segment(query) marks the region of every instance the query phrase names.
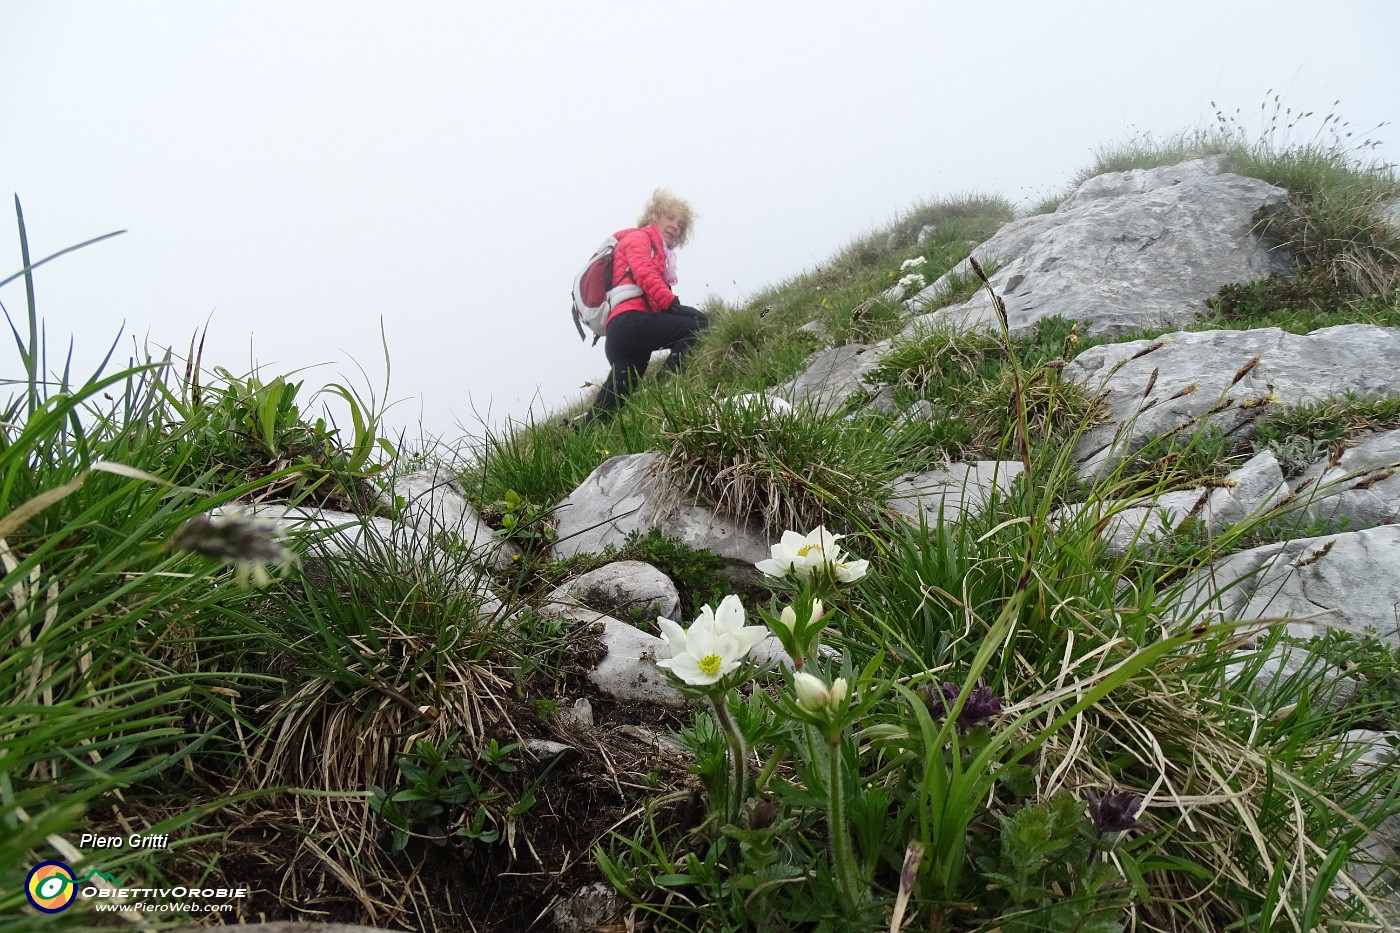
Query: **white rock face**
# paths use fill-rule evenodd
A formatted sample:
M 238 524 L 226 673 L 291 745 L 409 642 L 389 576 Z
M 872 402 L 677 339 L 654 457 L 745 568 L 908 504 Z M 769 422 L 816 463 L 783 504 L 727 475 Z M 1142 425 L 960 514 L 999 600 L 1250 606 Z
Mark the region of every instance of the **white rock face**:
M 892 341 L 883 341 L 873 345 L 847 344 L 817 353 L 811 359 L 806 369 L 791 380 L 775 388 L 774 393 L 789 401 L 794 408 L 806 415 L 826 416 L 839 412 L 852 395 L 868 396 L 872 390 L 863 382 L 863 377 L 878 366 L 893 347 Z
M 1400 232 L 1400 198 L 1389 203 L 1381 212 L 1380 216 L 1382 220 L 1396 230 Z
M 1380 910 L 1389 923 L 1384 929 L 1400 929 L 1400 813 L 1385 820 L 1353 850 L 1345 869 L 1378 904 Z M 1342 736 L 1337 751 L 1339 755 L 1355 756 L 1351 766 L 1353 773 L 1373 789 L 1378 803 L 1385 798 L 1389 781 L 1400 766 L 1400 733 L 1368 730 L 1352 730 Z
M 917 523 L 922 515 L 931 528 L 937 526 L 940 510 L 946 523 L 957 523 L 967 516 L 981 511 L 994 491 L 1006 492 L 1017 477 L 1024 473 L 1024 466 L 1018 461 L 977 461 L 953 464 L 944 470 L 904 474 L 891 484 L 890 506 Z
M 686 701 L 655 664 L 656 659 L 670 657 L 670 652 L 664 640 L 610 617 L 603 616 L 597 620 L 598 637 L 608 653 L 587 678 L 601 691 L 619 700 L 630 702 L 652 703 L 677 708 L 684 706 Z
M 641 561 L 616 561 L 577 577 L 557 588 L 547 599 L 551 602 L 572 601 L 618 616 L 624 616 L 636 612 L 644 612 L 653 617 L 658 615 L 674 619 L 679 606 L 679 594 L 673 582 L 659 569 Z
M 1101 534 L 1108 555 L 1122 556 L 1135 546 L 1142 545 L 1163 534 L 1176 529 L 1189 518 L 1203 522 L 1210 533 L 1217 533 L 1227 527 L 1250 518 L 1261 518 L 1287 498 L 1289 491 L 1276 456 L 1270 451 L 1263 451 L 1226 476 L 1223 486 L 1172 491 L 1150 500 L 1135 501 L 1128 504 L 1103 502 L 1093 519 L 1096 523 L 1111 512 Z M 1058 524 L 1083 512 L 1085 506 L 1077 505 L 1056 511 L 1051 518 Z
M 1351 528 L 1400 522 L 1400 430 L 1391 430 L 1366 437 L 1345 451 L 1330 469 L 1326 460 L 1320 461 L 1306 470 L 1293 485 L 1294 493 L 1306 501 L 1305 510 L 1310 517 L 1330 522 L 1348 519 Z
M 1092 201 L 1104 198 L 1117 198 L 1144 193 L 1213 175 L 1219 175 L 1224 159 L 1217 154 L 1170 166 L 1105 173 L 1086 180 L 1058 206 L 1056 213 L 1071 211 Z
M 508 567 L 521 552 L 514 544 L 499 537 L 495 530 L 486 525 L 465 497 L 463 488 L 454 472 L 441 465 L 434 465 L 424 470 L 396 477 L 389 492 L 381 497 L 392 508 L 397 498 L 402 500 L 401 511 L 402 521 L 427 536 L 447 535 L 469 548 L 475 557 L 498 571 Z
M 1394 647 L 1400 647 L 1400 526 L 1389 525 L 1362 531 L 1300 539 L 1232 554 L 1190 577 L 1179 609 L 1200 608 L 1221 618 L 1247 620 L 1277 617 L 1298 618 L 1286 626 L 1289 634 L 1303 639 L 1321 635 L 1328 629 L 1338 629 L 1363 637 L 1375 637 Z
M 971 254 L 985 267 L 997 263 L 990 282 L 1005 303 L 1012 334 L 1028 334 L 1039 320 L 1052 316 L 1089 321 L 1089 334 L 1117 335 L 1144 328 L 1187 324 L 1205 310 L 1204 302 L 1224 285 L 1295 272 L 1294 264 L 1276 243 L 1260 241 L 1256 223 L 1263 214 L 1288 209 L 1288 192 L 1253 178 L 1218 173 L 1219 161 L 1199 160 L 1181 165 L 1105 175 L 1087 181 L 1052 214 L 1026 218 L 1008 224 Z M 901 336 L 912 335 L 914 329 L 945 321 L 967 328 L 997 328 L 996 311 L 985 289 L 966 302 L 919 317 Z M 943 293 L 950 277 L 971 275 L 971 265 L 964 262 L 906 304 L 914 314 Z
M 1345 708 L 1356 697 L 1358 685 L 1355 679 L 1300 646 L 1282 644 L 1275 647 L 1266 658 L 1257 659 L 1251 651 L 1236 652 L 1237 659 L 1226 667 L 1226 679 L 1239 688 L 1253 693 L 1266 695 L 1297 688 L 1294 679 L 1300 677 L 1308 686 L 1311 701 L 1316 704 L 1324 704 L 1333 709 Z
M 751 572 L 753 564 L 768 557 L 771 541 L 756 530 L 714 513 L 709 509 L 686 501 L 665 472 L 665 458 L 658 452 L 612 457 L 600 465 L 592 474 L 560 503 L 556 511 L 558 540 L 553 549 L 558 559 L 581 553 L 602 553 L 606 545 L 623 546 L 630 531 L 646 533 L 653 527 L 691 547 L 706 549 Z
M 753 411 L 761 411 L 770 416 L 782 415 L 789 416 L 794 413 L 793 407 L 785 399 L 772 394 L 750 392 L 737 395 L 725 400 L 724 404 Z
M 1280 405 L 1293 406 L 1351 392 L 1370 399 L 1400 393 L 1400 329 L 1356 324 L 1325 328 L 1300 336 L 1273 327 L 1242 331 L 1177 332 L 1157 339 L 1091 347 L 1064 368 L 1065 378 L 1104 392 L 1109 414 L 1106 423 L 1086 431 L 1075 449 L 1082 478 L 1093 479 L 1152 439 L 1209 422 L 1228 436 L 1250 437 L 1255 419 Z
M 1260 516 L 1282 503 L 1291 492 L 1283 477 L 1282 466 L 1273 452 L 1265 449 L 1225 477 L 1227 485 L 1211 489 L 1202 507 L 1202 514 L 1210 531 L 1214 532 L 1252 517 Z
M 429 573 L 451 574 L 457 586 L 477 594 L 483 600 L 478 613 L 483 617 L 492 616 L 502 611 L 503 605 L 489 588 L 489 579 L 483 568 L 471 560 L 482 551 L 473 552 L 466 560 L 444 551 L 438 542 L 414 528 L 383 517 L 366 517 L 332 510 L 298 507 L 292 508 L 279 504 L 260 504 L 236 509 L 271 524 L 294 541 L 303 534 L 315 540 L 314 553 L 318 556 L 334 558 L 355 554 L 366 560 L 388 560 L 395 564 L 416 564 L 427 568 Z M 306 544 L 299 544 L 293 548 L 301 557 L 307 554 Z M 232 509 L 219 509 L 214 514 L 221 514 Z

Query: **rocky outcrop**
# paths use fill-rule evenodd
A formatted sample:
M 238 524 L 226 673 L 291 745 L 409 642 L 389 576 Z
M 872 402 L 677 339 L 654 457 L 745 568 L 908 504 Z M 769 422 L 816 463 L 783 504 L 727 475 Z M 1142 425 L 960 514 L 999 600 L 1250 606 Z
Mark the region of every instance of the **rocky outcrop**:
M 1064 370 L 1065 379 L 1081 382 L 1102 393 L 1109 414 L 1103 423 L 1085 432 L 1074 451 L 1084 479 L 1096 478 L 1154 438 L 1183 434 L 1210 423 L 1227 436 L 1250 438 L 1255 419 L 1276 407 L 1315 402 L 1349 392 L 1369 398 L 1400 394 L 1400 329 L 1356 324 L 1324 328 L 1301 336 L 1270 327 L 1244 331 L 1177 332 L 1161 338 L 1092 347 L 1075 358 Z
M 1320 460 L 1305 470 L 1292 486 L 1293 494 L 1306 502 L 1305 510 L 1308 517 L 1335 525 L 1345 520 L 1351 528 L 1400 522 L 1400 430 L 1391 430 L 1365 437 L 1347 449 L 1334 461 L 1330 458 Z
M 922 520 L 931 528 L 937 527 L 941 518 L 944 523 L 953 524 L 981 511 L 993 495 L 1006 493 L 1016 478 L 1024 473 L 1024 466 L 1018 461 L 978 461 L 954 464 L 942 470 L 903 474 L 891 484 L 889 504 L 891 508 L 915 522 Z
M 1145 545 L 1162 535 L 1178 528 L 1189 519 L 1200 521 L 1209 533 L 1216 534 L 1228 527 L 1251 518 L 1261 518 L 1288 499 L 1289 490 L 1276 457 L 1271 451 L 1263 451 L 1229 474 L 1218 484 L 1168 492 L 1154 498 L 1127 502 L 1098 501 L 1092 519 L 1096 523 L 1106 518 L 1101 534 L 1106 553 L 1120 557 L 1133 548 Z M 1083 511 L 1084 506 L 1071 506 L 1053 513 L 1052 520 L 1059 525 Z
M 485 524 L 466 498 L 464 490 L 456 474 L 444 466 L 435 464 L 423 470 L 395 477 L 388 492 L 382 495 L 383 504 L 391 510 L 397 509 L 403 523 L 430 537 L 441 535 L 444 543 L 467 548 L 475 559 L 498 571 L 504 569 L 520 556 L 519 549 L 511 542 L 501 539 L 494 530 Z
M 674 583 L 659 569 L 641 561 L 616 561 L 582 575 L 555 589 L 547 598 L 548 604 L 571 603 L 588 606 L 616 617 L 644 615 L 653 619 L 658 616 L 675 619 L 681 601 Z
M 445 545 L 444 539 L 423 533 L 414 527 L 385 517 L 363 516 L 331 510 L 270 504 L 215 510 L 215 515 L 239 512 L 266 523 L 280 535 L 290 537 L 307 536 L 315 545 L 296 549 L 313 562 L 326 558 L 338 558 L 353 554 L 359 560 L 382 565 L 387 572 L 400 572 L 404 566 L 417 566 L 448 579 L 461 590 L 475 593 L 481 601 L 477 612 L 484 617 L 497 615 L 505 608 L 489 587 L 489 578 L 481 561 L 490 560 L 491 546 L 484 543 L 475 549 L 457 550 Z
M 1389 525 L 1362 531 L 1290 540 L 1229 555 L 1188 578 L 1177 612 L 1243 621 L 1291 616 L 1286 633 L 1305 640 L 1335 628 L 1361 637 L 1373 637 L 1400 649 L 1400 526 Z
M 672 707 L 685 706 L 685 699 L 656 665 L 656 661 L 671 656 L 665 640 L 610 617 L 600 615 L 593 624 L 593 631 L 606 651 L 604 657 L 588 675 L 589 681 L 602 692 L 624 702 L 652 703 Z
M 756 575 L 751 565 L 769 556 L 770 540 L 756 529 L 721 516 L 685 497 L 667 473 L 665 458 L 658 452 L 610 457 L 556 507 L 558 541 L 554 546 L 554 556 L 562 558 L 584 553 L 602 554 L 608 546 L 622 548 L 631 532 L 646 533 L 653 528 L 691 547 L 706 549 L 728 560 L 732 572 Z
M 853 395 L 868 396 L 870 391 L 863 378 L 878 366 L 892 349 L 892 341 L 883 341 L 873 345 L 847 344 L 817 353 L 808 363 L 806 369 L 791 380 L 775 388 L 774 392 L 805 414 L 820 417 L 839 413 Z
M 1305 689 L 1309 692 L 1311 702 L 1335 709 L 1344 708 L 1354 700 L 1358 691 L 1358 683 L 1353 677 L 1304 648 L 1289 644 L 1279 644 L 1261 657 L 1257 651 L 1240 651 L 1225 669 L 1226 681 L 1257 695 L 1280 695 L 1285 701 L 1294 700 Z
M 1232 174 L 1219 174 L 1219 160 L 1205 159 L 1169 167 L 1108 174 L 1086 181 L 1052 213 L 1013 221 L 972 252 L 984 267 L 995 266 L 990 283 L 1004 301 L 1012 335 L 1028 334 L 1040 320 L 1051 316 L 1088 321 L 1089 334 L 1117 335 L 1148 328 L 1181 326 L 1196 318 L 1222 286 L 1295 271 L 1293 262 L 1279 245 L 1261 236 L 1262 221 L 1273 212 L 1288 210 L 1288 192 L 1258 180 Z M 991 299 L 983 290 L 966 302 L 918 316 L 900 336 L 912 336 L 917 329 L 947 321 L 963 328 L 994 328 L 997 324 Z M 915 315 L 945 294 L 949 281 L 969 276 L 972 267 L 965 261 L 906 304 Z

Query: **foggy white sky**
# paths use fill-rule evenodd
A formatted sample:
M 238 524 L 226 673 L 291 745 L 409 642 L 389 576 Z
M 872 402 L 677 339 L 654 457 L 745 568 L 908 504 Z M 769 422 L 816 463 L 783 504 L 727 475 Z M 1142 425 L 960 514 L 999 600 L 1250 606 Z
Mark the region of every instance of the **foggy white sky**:
M 1242 0 L 1142 5 L 1118 2 L 677 2 L 180 2 L 0 0 L 0 279 L 21 267 L 10 195 L 22 199 L 33 258 L 121 228 L 125 235 L 59 259 L 35 273 L 52 356 L 75 335 L 78 360 L 95 362 L 118 333 L 178 349 L 209 319 L 205 361 L 243 373 L 256 360 L 266 377 L 306 368 L 307 390 L 344 377 L 383 396 L 381 318 L 392 362 L 390 425 L 455 439 L 489 421 L 557 409 L 607 370 L 602 348 L 580 343 L 567 314 L 567 291 L 576 269 L 602 237 L 631 223 L 658 184 L 691 200 L 699 219 L 680 260 L 678 295 L 697 306 L 713 293 L 731 302 L 797 274 L 918 201 L 976 191 L 1036 202 L 1092 162 L 1094 149 L 1148 130 L 1162 136 L 1212 121 L 1211 101 L 1254 122 L 1269 91 L 1295 111 L 1339 112 L 1360 133 L 1395 118 L 1400 87 L 1400 5 L 1392 0 Z M 22 322 L 23 286 L 0 288 L 0 302 Z M 21 376 L 17 355 L 0 354 L 0 379 Z M 1383 127 L 1383 157 L 1397 162 L 1396 127 Z

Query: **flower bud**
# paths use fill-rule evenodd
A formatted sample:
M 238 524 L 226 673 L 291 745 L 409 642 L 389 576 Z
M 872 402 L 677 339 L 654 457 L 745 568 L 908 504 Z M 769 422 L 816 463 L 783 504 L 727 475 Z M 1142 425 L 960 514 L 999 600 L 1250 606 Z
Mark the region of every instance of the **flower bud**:
M 781 623 L 790 631 L 795 630 L 797 620 L 794 609 L 789 605 L 781 611 L 780 618 Z
M 833 712 L 845 706 L 849 693 L 849 686 L 847 681 L 843 678 L 837 678 L 832 685 L 830 692 L 830 698 L 828 702 L 828 706 Z
M 820 678 L 804 672 L 797 672 L 794 676 L 794 686 L 798 705 L 804 710 L 811 713 L 819 713 L 825 710 L 831 698 L 831 692 Z

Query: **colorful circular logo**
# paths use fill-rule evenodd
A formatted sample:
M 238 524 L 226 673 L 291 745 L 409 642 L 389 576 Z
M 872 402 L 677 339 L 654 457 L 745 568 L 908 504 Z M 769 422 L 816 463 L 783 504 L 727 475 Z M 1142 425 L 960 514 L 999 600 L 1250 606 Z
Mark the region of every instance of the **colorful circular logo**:
M 45 861 L 35 866 L 27 876 L 25 889 L 28 900 L 38 910 L 47 913 L 58 913 L 70 906 L 77 896 L 77 885 L 71 869 L 64 863 L 57 861 Z

